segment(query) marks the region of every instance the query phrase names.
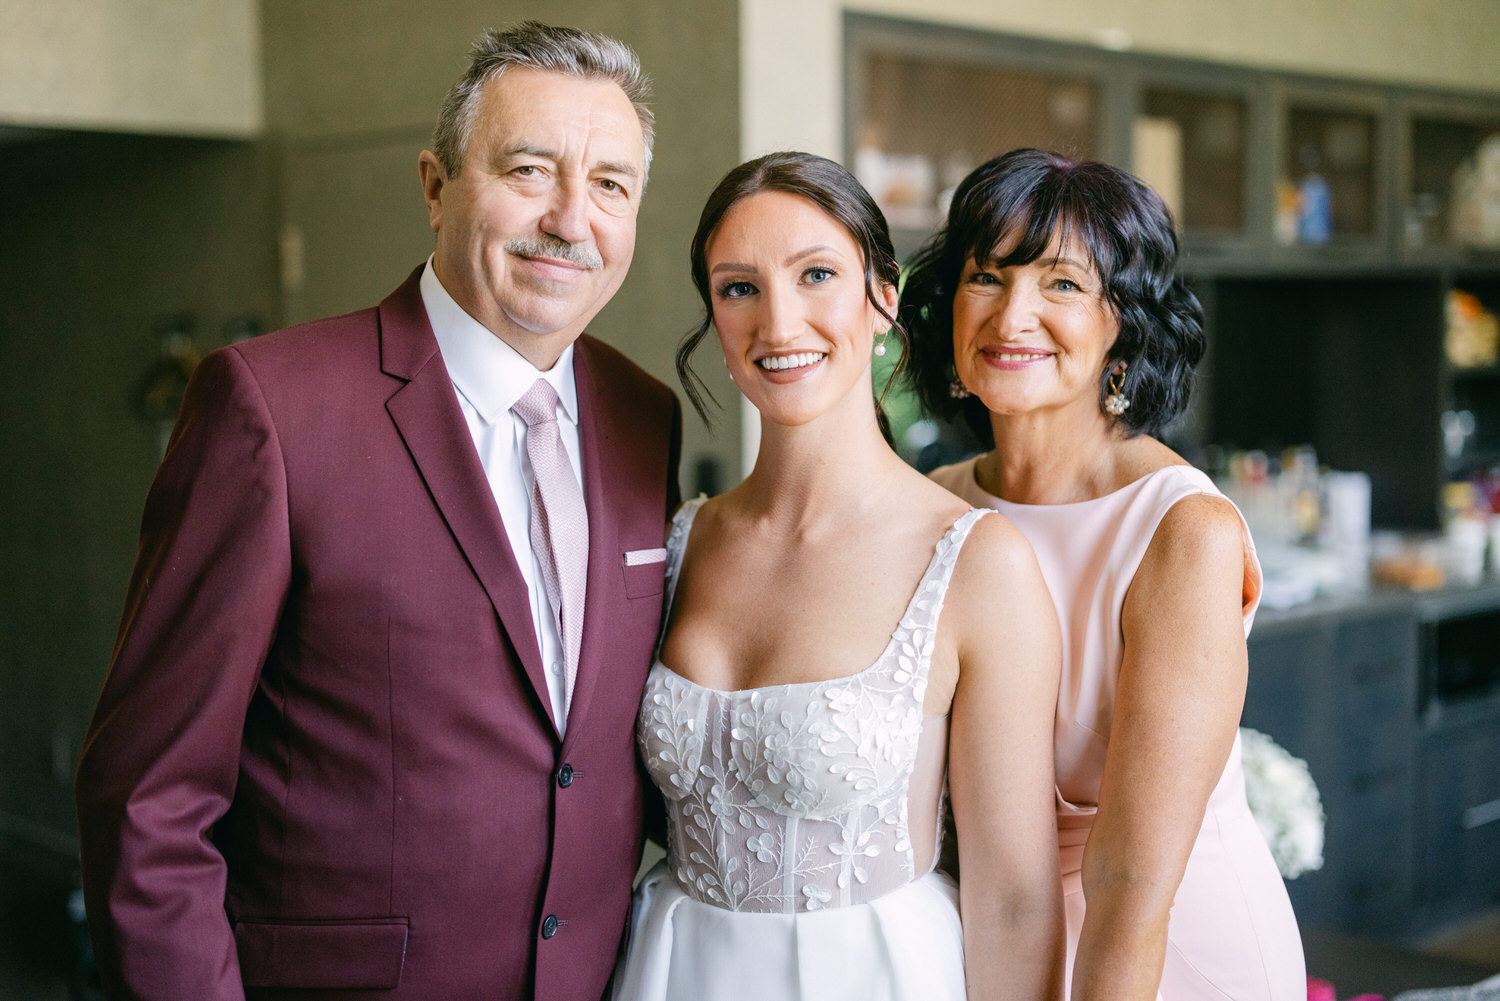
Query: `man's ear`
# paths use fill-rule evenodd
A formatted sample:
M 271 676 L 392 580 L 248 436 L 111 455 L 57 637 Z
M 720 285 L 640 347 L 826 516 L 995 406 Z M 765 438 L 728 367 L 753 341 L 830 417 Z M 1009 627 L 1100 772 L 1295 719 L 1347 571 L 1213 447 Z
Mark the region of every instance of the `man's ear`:
M 424 196 L 428 211 L 430 228 L 436 231 L 440 229 L 442 221 L 442 192 L 448 181 L 446 172 L 436 155 L 429 150 L 423 150 L 419 156 L 419 174 Z

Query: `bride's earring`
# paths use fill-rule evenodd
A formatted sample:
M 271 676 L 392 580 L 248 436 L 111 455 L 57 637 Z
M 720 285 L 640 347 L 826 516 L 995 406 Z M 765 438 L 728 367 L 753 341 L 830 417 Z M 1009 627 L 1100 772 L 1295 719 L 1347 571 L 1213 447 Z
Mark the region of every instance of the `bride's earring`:
M 1108 388 L 1109 392 L 1104 401 L 1104 409 L 1110 416 L 1119 417 L 1129 408 L 1131 400 L 1123 394 L 1123 374 L 1127 364 L 1122 362 L 1110 374 Z
M 874 356 L 884 356 L 886 353 L 886 340 L 889 334 L 889 328 L 878 332 L 876 341 L 873 350 Z

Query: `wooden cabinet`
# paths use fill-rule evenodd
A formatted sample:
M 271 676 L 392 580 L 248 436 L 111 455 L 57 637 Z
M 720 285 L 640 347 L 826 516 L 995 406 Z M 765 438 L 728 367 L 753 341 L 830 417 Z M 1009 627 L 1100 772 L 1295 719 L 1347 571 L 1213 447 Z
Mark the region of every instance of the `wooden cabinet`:
M 1290 265 L 1312 263 L 1379 263 L 1388 259 L 1390 231 L 1388 211 L 1393 172 L 1388 152 L 1390 141 L 1389 99 L 1382 91 L 1344 84 L 1298 81 L 1272 83 L 1272 137 L 1275 168 L 1270 260 Z
M 1476 306 L 1493 316 L 1500 315 L 1500 271 L 1490 272 L 1474 267 L 1458 268 L 1444 293 L 1453 300 L 1445 303 L 1445 312 L 1451 317 L 1446 330 L 1442 389 L 1443 413 L 1439 423 L 1443 433 L 1443 453 L 1448 479 L 1464 479 L 1480 471 L 1500 465 L 1500 359 L 1494 358 L 1494 349 L 1485 345 L 1484 319 L 1476 319 L 1472 312 Z M 1500 331 L 1491 325 L 1487 336 L 1494 337 Z M 1456 324 L 1464 329 L 1451 329 Z
M 1122 164 L 1153 185 L 1173 209 L 1190 255 L 1222 265 L 1289 266 L 1308 261 L 1349 266 L 1392 263 L 1396 233 L 1419 216 L 1442 243 L 1446 216 L 1433 206 L 1446 206 L 1452 172 L 1487 134 L 1500 131 L 1500 100 L 1444 103 L 1437 96 L 1391 87 L 1080 46 L 855 13 L 845 13 L 846 157 L 899 228 L 908 243 L 930 231 L 940 218 L 941 194 L 970 167 L 1017 146 L 1038 146 Z M 917 183 L 891 183 L 890 174 L 915 177 Z M 914 193 L 923 212 L 908 212 Z
M 1250 638 L 1250 673 L 1243 720 L 1306 761 L 1322 796 L 1326 819 L 1325 866 L 1287 883 L 1298 917 L 1305 926 L 1392 939 L 1406 938 L 1500 905 L 1500 610 L 1500 582 L 1473 588 L 1455 588 L 1429 595 L 1378 594 L 1329 604 L 1308 614 L 1265 615 Z
M 1448 370 L 1446 405 L 1439 426 L 1444 429 L 1444 449 L 1445 467 L 1449 479 L 1463 479 L 1477 471 L 1500 465 L 1500 366 L 1458 369 L 1450 366 Z
M 1421 758 L 1420 839 L 1420 872 L 1421 904 L 1426 918 L 1435 922 L 1500 906 L 1500 724 L 1492 714 L 1434 732 L 1423 748 Z
M 1372 480 L 1372 517 L 1376 526 L 1437 528 L 1439 487 L 1446 477 L 1440 441 L 1443 285 L 1435 276 L 1398 272 L 1373 280 L 1349 274 L 1221 274 L 1195 280 L 1209 314 L 1209 355 L 1203 366 L 1207 392 L 1199 404 L 1199 418 L 1207 440 L 1237 449 L 1263 449 L 1275 456 L 1283 447 L 1303 443 L 1313 444 L 1321 461 L 1336 469 L 1365 471 Z
M 1130 168 L 1161 194 L 1183 231 L 1195 245 L 1229 248 L 1247 245 L 1247 238 L 1254 230 L 1254 174 L 1251 154 L 1254 92 L 1239 82 L 1206 75 L 1157 71 L 1143 75 L 1134 91 L 1136 99 L 1130 138 Z
M 1249 682 L 1243 723 L 1268 734 L 1307 763 L 1321 793 L 1326 820 L 1325 866 L 1287 884 L 1300 921 L 1309 926 L 1380 935 L 1398 932 L 1410 922 L 1414 894 L 1413 803 L 1415 777 L 1417 630 L 1413 614 L 1312 618 L 1270 630 L 1270 636 L 1251 636 Z
M 1306 620 L 1279 628 L 1270 637 L 1264 629 L 1253 630 L 1250 648 L 1249 679 L 1242 719 L 1243 725 L 1264 732 L 1293 755 L 1306 761 L 1313 779 L 1317 783 L 1328 815 L 1327 786 L 1337 767 L 1322 714 L 1330 698 L 1325 694 L 1327 673 L 1316 669 L 1328 661 L 1329 638 L 1321 620 Z M 1307 872 L 1286 884 L 1299 923 L 1311 927 L 1339 927 L 1338 911 L 1343 887 L 1341 853 L 1327 853 L 1325 827 L 1325 863 L 1321 869 Z
M 976 166 L 1005 150 L 1029 146 L 1058 149 L 1083 158 L 1108 157 L 1113 151 L 1105 131 L 1108 82 L 1099 59 L 1066 57 L 1067 48 L 976 33 L 913 29 L 905 23 L 851 16 L 847 76 L 852 100 L 846 120 L 847 162 L 886 214 L 899 252 L 910 253 L 941 223 L 953 187 Z
M 1423 672 L 1420 687 L 1422 736 L 1420 767 L 1418 866 L 1419 903 L 1426 921 L 1437 922 L 1500 904 L 1500 605 L 1500 588 L 1491 588 L 1464 602 L 1423 608 L 1421 627 Z
M 1410 920 L 1413 895 L 1412 808 L 1415 781 L 1417 642 L 1415 622 L 1407 616 L 1350 619 L 1333 628 L 1329 710 L 1323 721 L 1333 723 L 1336 768 L 1325 785 L 1328 852 L 1338 860 L 1334 871 L 1342 876 L 1343 892 L 1335 913 L 1342 926 L 1381 931 L 1399 929 Z
M 1449 294 L 1460 289 L 1500 313 L 1500 186 L 1500 149 L 1500 95 L 1487 98 L 1105 50 L 846 12 L 846 157 L 891 217 L 898 251 L 908 255 L 937 227 L 951 186 L 971 167 L 1015 146 L 1038 145 L 1124 165 L 1154 185 L 1172 207 L 1183 237 L 1182 266 L 1205 305 L 1210 349 L 1201 370 L 1200 402 L 1176 432 L 1178 444 L 1280 451 L 1310 443 L 1325 464 L 1371 473 L 1376 527 L 1437 529 L 1443 484 L 1500 465 L 1500 364 L 1456 365 L 1444 351 Z
M 1402 259 L 1412 262 L 1475 265 L 1491 273 L 1500 263 L 1500 204 L 1485 211 L 1474 190 L 1500 168 L 1500 101 L 1426 92 L 1398 93 L 1394 99 L 1397 154 L 1394 158 L 1400 197 L 1395 207 Z
M 1267 449 L 1310 443 L 1328 465 L 1370 473 L 1376 527 L 1437 528 L 1443 484 L 1500 465 L 1500 362 L 1458 360 L 1445 339 L 1450 296 L 1459 289 L 1500 313 L 1500 217 L 1500 194 L 1474 202 L 1472 190 L 1489 162 L 1500 172 L 1500 100 L 1126 53 L 845 13 L 846 154 L 893 217 L 898 250 L 909 254 L 941 219 L 944 191 L 968 168 L 1017 145 L 1047 146 L 1128 166 L 1162 191 L 1182 229 L 1184 270 L 1205 307 L 1209 347 L 1196 406 L 1177 436 L 1179 443 Z M 1292 615 L 1265 614 L 1251 638 L 1249 685 L 1243 719 L 1309 762 L 1327 812 L 1326 867 L 1288 884 L 1301 921 L 1309 925 L 1396 938 L 1500 899 L 1500 588 L 1431 596 L 1371 595 Z M 889 177 L 891 162 L 920 180 L 902 187 Z M 1472 620 L 1493 613 L 1494 636 Z M 1483 695 L 1464 689 L 1474 671 Z M 920 212 L 904 211 L 914 189 Z

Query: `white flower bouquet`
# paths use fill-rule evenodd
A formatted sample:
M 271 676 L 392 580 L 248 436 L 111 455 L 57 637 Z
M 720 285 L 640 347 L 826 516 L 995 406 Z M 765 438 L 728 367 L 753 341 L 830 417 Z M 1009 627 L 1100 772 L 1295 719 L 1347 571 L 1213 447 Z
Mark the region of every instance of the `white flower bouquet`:
M 1251 812 L 1268 844 L 1278 868 L 1284 878 L 1291 879 L 1322 866 L 1325 818 L 1318 791 L 1305 761 L 1296 758 L 1261 732 L 1241 727 L 1242 758 L 1247 798 Z

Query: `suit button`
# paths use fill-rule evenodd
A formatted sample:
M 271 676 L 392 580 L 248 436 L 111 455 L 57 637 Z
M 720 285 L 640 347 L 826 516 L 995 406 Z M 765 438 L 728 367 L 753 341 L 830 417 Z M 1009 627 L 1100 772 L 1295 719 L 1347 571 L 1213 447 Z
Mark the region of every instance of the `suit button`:
M 541 934 L 544 939 L 551 939 L 557 932 L 559 924 L 557 917 L 554 915 L 548 915 L 543 921 L 541 929 Z
M 562 765 L 557 774 L 557 783 L 562 788 L 567 788 L 571 786 L 574 778 L 574 771 L 571 764 L 566 763 Z

